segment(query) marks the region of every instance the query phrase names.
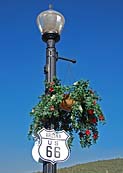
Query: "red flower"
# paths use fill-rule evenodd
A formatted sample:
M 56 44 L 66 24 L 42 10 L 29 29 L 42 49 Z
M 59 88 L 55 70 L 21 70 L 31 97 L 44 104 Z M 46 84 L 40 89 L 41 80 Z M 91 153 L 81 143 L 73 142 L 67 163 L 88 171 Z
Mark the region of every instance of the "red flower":
M 49 92 L 53 92 L 54 90 L 54 88 L 50 87 L 49 90 Z
M 96 133 L 94 135 L 93 133 L 93 138 L 95 141 L 98 137 L 98 134 Z
M 94 101 L 93 104 L 96 105 L 96 101 Z
M 55 84 L 54 82 L 50 82 L 50 84 L 51 86 Z
M 50 109 L 52 111 L 54 111 L 55 107 L 54 109 L 54 106 L 51 106 Z
M 91 109 L 87 111 L 89 115 L 93 115 L 94 114 L 94 110 L 92 109 Z
M 91 119 L 92 124 L 93 123 L 96 123 L 98 121 L 96 120 L 98 119 L 95 118 Z
M 90 130 L 86 130 L 85 133 L 88 137 L 91 133 Z
M 81 138 L 83 137 L 83 133 L 81 132 L 79 132 L 80 139 Z
M 104 116 L 103 115 L 99 115 L 99 120 L 102 121 L 104 120 Z

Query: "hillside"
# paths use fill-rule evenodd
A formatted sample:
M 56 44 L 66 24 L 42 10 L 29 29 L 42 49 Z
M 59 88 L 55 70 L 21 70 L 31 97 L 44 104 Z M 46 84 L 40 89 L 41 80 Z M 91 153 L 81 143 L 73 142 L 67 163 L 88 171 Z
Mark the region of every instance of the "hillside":
M 84 164 L 80 164 L 70 167 L 62 168 L 58 170 L 57 169 L 57 173 L 123 173 L 123 159 L 110 159 L 112 160 L 107 160 L 92 162 Z M 42 173 L 40 172 L 35 172 L 38 173 Z
M 107 160 L 94 162 L 83 164 L 76 165 L 68 168 L 64 168 L 59 170 L 58 173 L 71 173 L 69 172 L 76 173 L 123 173 L 123 159 L 114 159 L 110 160 Z

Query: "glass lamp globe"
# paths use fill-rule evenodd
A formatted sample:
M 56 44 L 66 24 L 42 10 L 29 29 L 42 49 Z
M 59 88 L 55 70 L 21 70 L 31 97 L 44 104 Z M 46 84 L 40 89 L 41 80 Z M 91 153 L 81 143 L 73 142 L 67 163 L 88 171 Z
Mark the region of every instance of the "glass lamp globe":
M 50 9 L 48 10 L 47 10 L 43 12 L 40 13 L 37 18 L 37 24 L 42 35 L 45 33 L 55 33 L 59 35 L 60 35 L 61 32 L 64 26 L 65 21 L 64 16 L 60 13 L 56 11 L 52 10 L 54 9 Z

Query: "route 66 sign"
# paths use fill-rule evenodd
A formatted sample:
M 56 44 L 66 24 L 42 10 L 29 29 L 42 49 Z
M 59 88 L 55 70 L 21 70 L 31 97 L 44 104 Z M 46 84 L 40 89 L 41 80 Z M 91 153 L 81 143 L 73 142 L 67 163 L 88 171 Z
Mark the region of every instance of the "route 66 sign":
M 37 145 L 34 146 L 32 152 L 33 157 L 36 161 L 41 162 L 40 160 L 46 161 L 51 163 L 54 164 L 57 162 L 64 161 L 68 159 L 70 154 L 70 152 L 67 143 L 68 138 L 70 137 L 64 130 L 60 131 L 55 131 L 54 129 L 50 130 L 43 128 L 38 133 L 39 137 Z

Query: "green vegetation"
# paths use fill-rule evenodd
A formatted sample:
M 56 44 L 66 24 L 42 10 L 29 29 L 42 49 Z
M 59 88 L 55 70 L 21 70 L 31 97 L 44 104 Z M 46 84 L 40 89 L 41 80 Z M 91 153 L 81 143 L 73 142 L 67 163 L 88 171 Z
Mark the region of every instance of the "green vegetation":
M 101 99 L 97 92 L 93 90 L 90 86 L 89 81 L 81 80 L 80 80 L 69 86 L 62 85 L 60 81 L 56 78 L 54 78 L 54 79 L 51 83 L 45 82 L 45 92 L 38 98 L 40 99 L 38 103 L 32 110 L 30 114 L 33 119 L 29 130 L 29 138 L 32 137 L 32 134 L 37 136 L 42 128 L 46 128 L 46 129 L 52 125 L 50 124 L 53 124 L 55 131 L 59 131 L 64 129 L 70 136 L 69 140 L 68 141 L 68 145 L 71 149 L 72 145 L 72 142 L 74 138 L 74 133 L 75 131 L 78 135 L 78 139 L 82 148 L 92 146 L 90 145 L 95 144 L 99 136 L 98 125 L 102 123 L 103 124 L 105 124 L 105 118 L 101 109 L 99 102 Z
M 101 161 L 92 162 L 84 164 L 79 164 L 71 167 L 63 168 L 57 170 L 57 173 L 123 173 L 123 159 L 120 158 L 120 159 L 105 160 Z M 35 172 L 38 173 L 42 173 L 40 172 Z

